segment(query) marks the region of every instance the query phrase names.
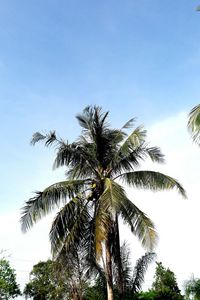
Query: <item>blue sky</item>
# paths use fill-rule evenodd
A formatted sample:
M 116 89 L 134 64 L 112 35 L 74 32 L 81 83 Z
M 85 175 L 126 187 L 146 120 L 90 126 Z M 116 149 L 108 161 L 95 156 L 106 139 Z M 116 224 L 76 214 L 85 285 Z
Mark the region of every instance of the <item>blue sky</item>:
M 2 0 L 0 4 L 0 110 L 1 130 L 0 165 L 1 179 L 0 184 L 1 192 L 0 213 L 18 212 L 24 201 L 31 196 L 31 192 L 43 188 L 48 183 L 54 182 L 56 178 L 62 177 L 61 173 L 51 173 L 53 153 L 39 146 L 32 148 L 29 143 L 32 133 L 36 131 L 55 129 L 62 135 L 72 140 L 80 133 L 74 116 L 89 104 L 97 104 L 110 111 L 110 116 L 113 126 L 119 126 L 133 116 L 138 117 L 138 122 L 146 125 L 147 129 L 155 124 L 183 112 L 187 113 L 196 104 L 200 102 L 200 14 L 194 10 L 200 1 L 178 0 L 125 0 L 121 1 L 107 0 L 95 1 L 83 0 L 42 0 L 16 1 Z
M 2 106 L 1 112 L 10 122 L 7 128 L 11 128 L 16 120 L 19 126 L 25 127 L 26 131 L 45 126 L 52 127 L 58 126 L 57 118 L 64 127 L 63 120 L 67 117 L 71 118 L 87 104 L 96 103 L 112 111 L 113 116 L 119 115 L 117 120 L 127 119 L 131 114 L 136 115 L 147 124 L 157 119 L 161 119 L 172 112 L 187 109 L 194 103 L 198 102 L 199 62 L 200 49 L 199 40 L 200 15 L 195 10 L 198 1 L 155 1 L 146 0 L 138 1 L 134 0 L 116 1 L 74 1 L 1 1 L 0 16 L 0 71 L 1 85 L 0 94 Z

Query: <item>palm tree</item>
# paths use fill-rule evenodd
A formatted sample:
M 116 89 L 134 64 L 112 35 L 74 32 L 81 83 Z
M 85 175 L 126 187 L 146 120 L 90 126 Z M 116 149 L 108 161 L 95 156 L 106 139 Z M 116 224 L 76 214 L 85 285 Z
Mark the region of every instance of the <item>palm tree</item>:
M 54 131 L 44 134 L 37 132 L 33 135 L 32 145 L 42 140 L 47 147 L 52 146 L 56 147 L 56 157 L 54 163 L 54 169 L 63 166 L 67 167 L 66 175 L 67 179 L 49 186 L 42 192 L 37 192 L 35 196 L 27 201 L 24 207 L 21 219 L 22 229 L 25 232 L 36 222 L 55 208 L 61 208 L 55 218 L 50 233 L 50 238 L 53 255 L 58 255 L 64 247 L 68 250 L 75 245 L 84 245 L 87 259 L 92 262 L 96 261 L 101 262 L 104 267 L 106 278 L 108 299 L 113 300 L 112 256 L 115 256 L 118 266 L 119 282 L 122 278 L 118 217 L 122 218 L 137 237 L 145 248 L 152 250 L 156 242 L 157 234 L 153 222 L 128 198 L 124 189 L 119 183 L 120 181 L 134 188 L 150 189 L 154 191 L 176 189 L 185 197 L 185 192 L 182 186 L 173 178 L 158 172 L 138 170 L 141 162 L 148 158 L 155 162 L 162 163 L 164 159 L 160 149 L 156 147 L 149 147 L 146 141 L 146 132 L 141 126 L 133 129 L 129 136 L 125 131 L 134 126 L 134 119 L 129 120 L 121 129 L 111 129 L 107 122 L 108 112 L 104 113 L 100 107 L 87 106 L 82 113 L 76 116 L 83 132 L 76 141 L 71 143 L 58 137 Z M 123 300 L 123 290 L 121 286 L 121 292 Z
M 190 111 L 189 116 L 188 124 L 188 128 L 191 134 L 193 141 L 197 143 L 198 144 L 200 144 L 200 104 L 196 106 Z
M 133 270 L 131 260 L 131 255 L 130 248 L 125 241 L 120 248 L 121 252 L 121 258 L 123 277 L 123 283 L 125 294 L 125 300 L 132 299 L 137 293 L 141 291 L 144 280 L 145 274 L 148 268 L 149 264 L 154 261 L 157 255 L 153 252 L 148 252 L 138 259 Z M 86 299 L 97 299 L 106 300 L 106 282 L 105 277 L 103 272 L 100 273 L 96 279 L 94 285 L 86 288 Z M 117 267 L 118 267 L 113 259 L 113 271 L 114 293 L 116 299 L 121 299 L 119 292 L 118 278 Z
M 194 278 L 194 276 L 192 276 L 191 279 L 185 282 L 185 295 L 187 300 L 191 299 L 195 300 L 199 300 L 200 298 L 200 279 Z

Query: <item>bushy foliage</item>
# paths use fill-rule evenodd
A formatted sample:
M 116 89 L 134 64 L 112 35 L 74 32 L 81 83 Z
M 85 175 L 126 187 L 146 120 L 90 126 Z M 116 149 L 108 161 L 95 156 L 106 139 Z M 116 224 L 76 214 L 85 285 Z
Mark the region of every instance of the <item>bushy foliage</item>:
M 185 286 L 185 288 L 186 300 L 190 299 L 191 295 L 192 296 L 194 300 L 200 300 L 200 279 L 192 277 L 190 280 L 186 281 Z
M 11 268 L 9 261 L 3 258 L 4 259 L 0 259 L 0 299 L 5 300 L 9 299 L 14 298 L 21 294 L 19 287 L 19 286 L 16 281 L 16 277 L 15 270 Z
M 183 300 L 184 298 L 181 294 L 176 279 L 175 275 L 168 267 L 167 269 L 163 266 L 161 262 L 158 262 L 157 265 L 153 284 L 152 285 L 152 289 L 147 292 L 143 292 L 139 294 L 138 293 L 137 299 L 144 300 Z
M 92 277 L 91 266 L 90 269 L 83 253 L 78 249 L 72 249 L 74 250 L 67 253 L 63 251 L 57 258 L 56 261 L 49 260 L 44 262 L 40 262 L 34 266 L 30 274 L 30 281 L 26 285 L 24 291 L 24 295 L 32 297 L 36 300 L 51 300 L 55 299 L 55 300 L 70 299 L 82 299 L 89 280 L 92 281 Z
M 37 264 L 33 266 L 33 269 L 30 274 L 30 282 L 26 284 L 24 291 L 25 296 L 33 297 L 34 300 L 54 300 L 52 299 L 62 300 L 64 296 L 67 292 L 66 287 L 64 283 L 63 278 L 59 276 L 59 274 L 55 272 L 55 264 L 53 261 L 49 260 L 45 262 L 40 262 Z
M 97 299 L 102 300 L 106 300 L 107 298 L 106 279 L 101 276 L 99 276 L 96 280 L 94 285 L 91 286 L 87 288 L 84 296 L 84 300 L 95 300 Z

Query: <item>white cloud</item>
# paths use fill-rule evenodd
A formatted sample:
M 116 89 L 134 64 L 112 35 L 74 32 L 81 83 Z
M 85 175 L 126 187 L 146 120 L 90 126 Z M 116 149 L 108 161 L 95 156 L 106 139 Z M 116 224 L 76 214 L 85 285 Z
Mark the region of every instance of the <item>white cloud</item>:
M 166 155 L 166 165 L 159 165 L 145 164 L 142 168 L 158 170 L 168 174 L 176 178 L 182 183 L 188 194 L 188 200 L 184 200 L 176 191 L 171 192 L 155 193 L 140 191 L 133 191 L 129 189 L 127 191 L 131 199 L 152 218 L 156 225 L 160 238 L 158 246 L 156 250 L 158 256 L 158 260 L 162 261 L 164 265 L 174 271 L 180 284 L 191 275 L 191 272 L 200 277 L 199 267 L 197 263 L 200 251 L 199 234 L 200 223 L 199 214 L 199 182 L 200 156 L 200 148 L 193 144 L 188 134 L 186 126 L 187 122 L 187 117 L 185 113 L 181 113 L 177 115 L 154 125 L 148 131 L 148 135 L 151 145 L 160 146 L 162 150 Z M 8 249 L 11 254 L 11 263 L 17 269 L 18 278 L 22 285 L 28 280 L 28 273 L 34 264 L 41 260 L 47 259 L 50 255 L 50 246 L 48 240 L 48 234 L 52 217 L 51 216 L 40 222 L 27 234 L 23 235 L 20 230 L 18 213 L 14 212 L 6 215 L 0 214 L 0 234 L 1 248 Z M 123 237 L 130 243 L 133 254 L 133 258 L 138 258 L 142 253 L 141 248 L 128 231 L 123 229 Z M 148 275 L 145 287 L 150 286 L 152 279 L 152 268 Z
M 166 161 L 165 165 L 145 164 L 144 168 L 157 170 L 174 177 L 183 185 L 186 190 L 188 197 L 185 201 L 176 191 L 171 192 L 155 193 L 140 191 L 134 191 L 132 198 L 138 205 L 142 209 L 150 216 L 156 225 L 160 239 L 156 251 L 158 255 L 158 260 L 161 261 L 175 273 L 181 286 L 184 280 L 188 279 L 192 273 L 200 277 L 200 271 L 197 263 L 200 250 L 200 244 L 198 238 L 198 233 L 200 225 L 199 214 L 199 177 L 198 175 L 200 167 L 200 148 L 193 144 L 187 131 L 187 116 L 184 112 L 152 126 L 148 132 L 149 139 L 152 145 L 160 146 L 166 157 Z M 148 279 L 152 278 L 152 273 L 150 273 Z M 128 191 L 131 198 L 131 190 Z

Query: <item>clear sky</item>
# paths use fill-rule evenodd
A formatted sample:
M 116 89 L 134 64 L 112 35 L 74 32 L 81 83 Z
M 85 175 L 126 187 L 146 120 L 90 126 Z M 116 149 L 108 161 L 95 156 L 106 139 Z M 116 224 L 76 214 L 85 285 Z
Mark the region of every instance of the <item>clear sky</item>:
M 0 5 L 0 117 L 1 123 L 0 172 L 1 176 L 0 185 L 0 249 L 8 248 L 15 262 L 24 260 L 31 262 L 48 257 L 48 250 L 39 248 L 40 242 L 48 239 L 47 234 L 43 229 L 47 225 L 40 222 L 31 234 L 21 237 L 18 221 L 20 210 L 25 200 L 32 196 L 31 192 L 40 189 L 64 176 L 62 171 L 52 173 L 51 168 L 53 152 L 39 146 L 31 147 L 29 142 L 33 132 L 43 130 L 56 129 L 59 134 L 72 140 L 79 134 L 79 128 L 74 117 L 79 112 L 88 104 L 97 104 L 110 111 L 110 118 L 113 126 L 119 126 L 134 115 L 149 131 L 149 140 L 161 147 L 169 160 L 165 168 L 170 175 L 177 176 L 189 191 L 189 201 L 198 207 L 197 202 L 192 202 L 198 190 L 199 149 L 191 144 L 186 130 L 187 114 L 194 105 L 200 102 L 200 14 L 194 10 L 200 1 L 182 0 L 122 0 L 104 0 L 98 1 L 90 0 L 42 0 L 17 1 L 1 0 Z M 179 268 L 186 258 L 176 264 L 176 258 L 168 255 L 172 247 L 166 248 L 167 241 L 167 220 L 163 223 L 163 216 L 158 218 L 163 208 L 159 206 L 154 210 L 156 201 L 150 207 L 144 202 L 149 214 L 155 218 L 160 229 L 161 246 L 158 250 L 160 257 L 177 272 L 188 275 L 195 271 L 186 264 L 184 269 Z M 188 235 L 181 245 L 176 244 L 177 254 L 181 252 L 190 237 L 190 246 L 196 241 L 196 230 L 193 239 L 187 226 Z M 176 214 L 172 215 L 172 224 L 175 225 L 179 219 L 180 199 L 176 194 L 170 195 L 178 205 Z M 185 209 L 185 218 L 191 223 L 196 210 L 190 211 L 190 216 L 186 215 L 192 204 Z M 15 265 L 17 269 L 27 271 L 28 267 Z M 177 241 L 175 234 L 171 240 Z M 140 200 L 146 197 L 141 193 Z M 188 250 L 188 255 L 193 256 L 192 252 Z M 187 159 L 187 168 L 183 168 Z M 198 221 L 194 226 L 199 227 Z

